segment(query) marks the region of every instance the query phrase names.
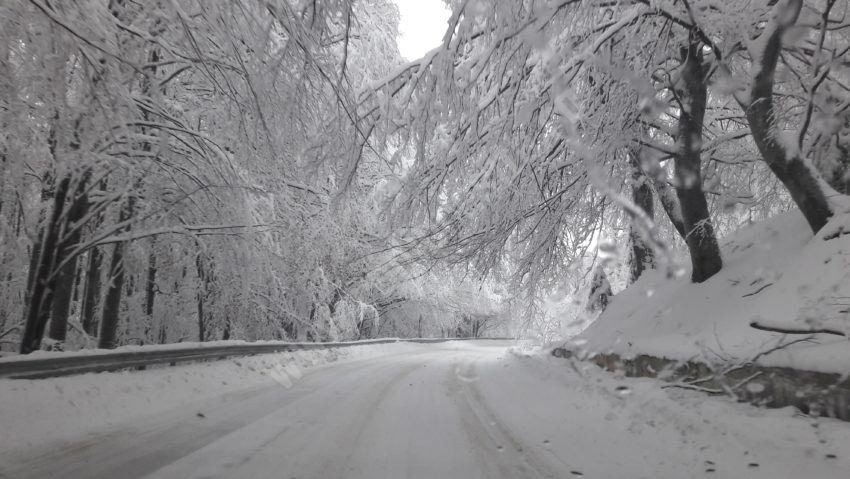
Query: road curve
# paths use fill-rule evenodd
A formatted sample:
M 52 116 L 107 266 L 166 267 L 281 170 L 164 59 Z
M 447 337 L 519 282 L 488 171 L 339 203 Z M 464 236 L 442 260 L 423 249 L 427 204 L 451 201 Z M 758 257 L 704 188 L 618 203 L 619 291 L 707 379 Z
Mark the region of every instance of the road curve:
M 83 441 L 68 443 L 0 465 L 0 478 L 281 478 L 285 479 L 334 478 L 492 478 L 647 477 L 805 477 L 807 471 L 817 470 L 817 477 L 846 477 L 847 459 L 842 457 L 824 462 L 802 446 L 847 441 L 848 429 L 790 431 L 804 422 L 725 402 L 703 403 L 703 397 L 670 399 L 654 382 L 628 383 L 630 388 L 645 385 L 641 393 L 632 395 L 608 374 L 572 370 L 563 362 L 524 357 L 508 351 L 509 343 L 483 342 L 422 345 L 409 352 L 330 364 L 308 373 L 290 385 L 248 390 L 123 426 Z M 775 423 L 790 430 L 788 440 L 777 437 Z M 770 419 L 773 429 L 760 433 L 757 427 Z M 714 420 L 730 414 L 741 414 L 729 423 Z

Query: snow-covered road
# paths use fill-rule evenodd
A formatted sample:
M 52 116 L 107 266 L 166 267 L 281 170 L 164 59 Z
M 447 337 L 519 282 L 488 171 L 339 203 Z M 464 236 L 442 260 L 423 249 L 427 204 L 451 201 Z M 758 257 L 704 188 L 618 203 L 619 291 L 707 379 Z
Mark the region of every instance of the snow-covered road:
M 23 452 L 4 456 L 0 477 L 127 478 L 554 478 L 582 477 L 595 478 L 787 477 L 850 478 L 850 425 L 795 417 L 788 410 L 768 411 L 688 392 L 664 390 L 651 380 L 621 380 L 597 370 L 574 371 L 562 360 L 510 351 L 508 343 L 482 342 L 406 346 L 405 350 L 365 359 L 342 361 L 314 369 L 289 385 L 256 387 L 135 420 L 81 440 L 30 446 Z

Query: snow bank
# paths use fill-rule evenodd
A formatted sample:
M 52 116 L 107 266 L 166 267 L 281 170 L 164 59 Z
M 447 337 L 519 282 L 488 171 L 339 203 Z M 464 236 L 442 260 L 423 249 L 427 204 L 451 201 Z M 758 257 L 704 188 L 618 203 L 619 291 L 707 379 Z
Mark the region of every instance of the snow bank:
M 18 380 L 0 379 L 0 432 L 0 463 L 3 454 L 47 441 L 59 441 L 99 432 L 129 421 L 184 406 L 218 400 L 222 397 L 276 386 L 291 387 L 298 379 L 325 364 L 341 360 L 351 360 L 420 349 L 421 345 L 406 343 L 370 344 L 341 348 L 286 352 L 130 372 L 96 373 L 44 380 Z
M 616 296 L 601 317 L 571 341 L 572 347 L 581 346 L 592 352 L 614 353 L 627 357 L 643 354 L 713 363 L 746 361 L 757 358 L 760 364 L 828 372 L 846 372 L 850 370 L 850 341 L 843 337 L 816 333 L 809 341 L 787 345 L 806 336 L 792 336 L 753 329 L 751 323 L 794 329 L 830 328 L 847 332 L 850 298 L 850 234 L 842 234 L 848 221 L 846 216 L 837 217 L 814 238 L 802 215 L 796 210 L 742 230 L 722 245 L 724 269 L 703 284 L 691 284 L 687 275 L 670 280 L 658 271 L 647 272 L 640 280 Z
M 523 423 L 505 425 L 529 436 L 548 440 L 550 449 L 570 451 L 571 465 L 587 478 L 804 478 L 847 478 L 850 430 L 846 423 L 830 419 L 802 417 L 794 408 L 772 409 L 755 408 L 727 397 L 709 397 L 700 392 L 662 387 L 657 379 L 626 378 L 611 374 L 588 362 L 576 363 L 545 355 L 521 357 L 522 373 L 506 379 L 507 384 L 499 390 L 491 387 L 489 378 L 483 374 L 480 388 L 497 410 L 500 402 L 512 401 L 526 412 Z M 558 391 L 564 388 L 570 389 L 568 394 Z
M 188 348 L 211 348 L 224 346 L 259 345 L 289 345 L 314 347 L 320 345 L 333 346 L 339 344 L 367 345 L 385 343 L 389 341 L 401 341 L 401 338 L 379 338 L 366 340 L 335 343 L 293 342 L 270 340 L 248 341 L 242 340 L 223 340 L 199 342 L 184 342 L 164 344 L 140 345 L 126 345 L 111 349 L 90 349 L 86 348 L 70 351 L 56 351 L 38 350 L 26 355 L 10 352 L 0 352 L 0 363 L 19 361 L 25 361 L 31 359 L 45 359 L 76 356 L 93 356 L 118 353 L 122 353 L 181 350 Z

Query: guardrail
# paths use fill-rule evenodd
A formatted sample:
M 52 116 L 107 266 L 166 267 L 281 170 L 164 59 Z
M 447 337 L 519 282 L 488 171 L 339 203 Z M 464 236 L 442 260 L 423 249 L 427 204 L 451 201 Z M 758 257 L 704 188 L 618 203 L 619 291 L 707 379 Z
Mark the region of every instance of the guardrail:
M 37 357 L 15 357 L 10 360 L 0 360 L 0 378 L 11 379 L 39 379 L 66 376 L 94 372 L 104 372 L 146 367 L 156 365 L 174 365 L 180 363 L 217 360 L 235 357 L 295 351 L 337 348 L 375 344 L 385 344 L 402 342 L 435 343 L 462 340 L 508 340 L 512 338 L 424 338 L 406 339 L 393 338 L 361 341 L 341 342 L 307 343 L 268 342 L 253 344 L 237 344 L 159 348 L 148 350 L 141 348 L 137 350 L 110 352 L 95 349 L 90 353 L 74 353 L 67 356 Z

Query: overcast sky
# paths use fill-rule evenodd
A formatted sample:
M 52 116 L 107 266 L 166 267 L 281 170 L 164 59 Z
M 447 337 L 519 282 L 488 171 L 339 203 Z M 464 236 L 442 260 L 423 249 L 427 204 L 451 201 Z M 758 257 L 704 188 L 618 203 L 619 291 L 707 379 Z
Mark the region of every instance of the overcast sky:
M 449 11 L 442 0 L 395 0 L 401 13 L 400 34 L 398 43 L 401 54 L 407 59 L 412 60 L 419 58 L 428 51 L 438 46 L 446 29 L 446 23 L 450 15 Z

